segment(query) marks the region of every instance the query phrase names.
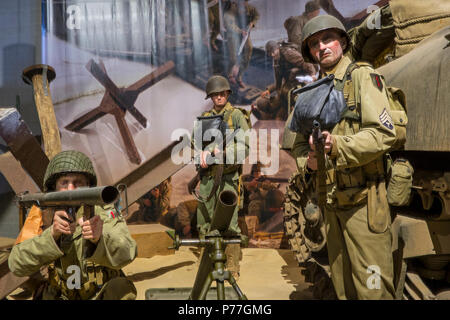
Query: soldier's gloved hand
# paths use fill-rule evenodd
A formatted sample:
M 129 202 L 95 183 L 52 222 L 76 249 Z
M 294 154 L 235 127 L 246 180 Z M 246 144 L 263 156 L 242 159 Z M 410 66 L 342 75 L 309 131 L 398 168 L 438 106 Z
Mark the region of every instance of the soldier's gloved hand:
M 55 212 L 51 229 L 51 233 L 54 239 L 58 240 L 62 233 L 63 234 L 70 234 L 74 233 L 76 227 L 76 223 L 75 221 L 69 222 L 71 220 L 66 212 L 62 210 L 55 211 Z
M 101 216 L 95 216 L 90 219 L 86 221 L 84 221 L 84 217 L 82 217 L 78 220 L 78 224 L 81 226 L 82 230 L 82 237 L 89 240 L 94 243 L 97 243 L 100 238 L 102 234 L 103 226 L 103 220 L 99 217 Z

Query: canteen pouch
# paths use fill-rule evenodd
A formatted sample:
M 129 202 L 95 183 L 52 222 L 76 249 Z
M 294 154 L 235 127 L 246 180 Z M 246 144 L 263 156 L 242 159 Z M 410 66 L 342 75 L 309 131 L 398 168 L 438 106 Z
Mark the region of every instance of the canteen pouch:
M 391 175 L 389 183 L 387 190 L 387 199 L 389 204 L 393 206 L 405 206 L 409 205 L 411 198 L 411 194 L 413 175 L 414 171 L 411 165 L 408 160 L 400 158 L 395 160 L 391 167 Z

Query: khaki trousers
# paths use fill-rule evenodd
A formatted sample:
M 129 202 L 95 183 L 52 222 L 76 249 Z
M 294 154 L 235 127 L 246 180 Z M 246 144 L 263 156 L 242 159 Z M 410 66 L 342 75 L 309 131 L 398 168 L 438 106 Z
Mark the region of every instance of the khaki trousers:
M 369 230 L 367 216 L 367 203 L 353 208 L 344 210 L 327 207 L 325 211 L 325 221 L 327 233 L 327 245 L 333 283 L 338 299 L 368 299 L 373 300 L 394 298 L 393 274 L 392 239 L 390 229 L 390 225 L 384 233 L 378 234 Z

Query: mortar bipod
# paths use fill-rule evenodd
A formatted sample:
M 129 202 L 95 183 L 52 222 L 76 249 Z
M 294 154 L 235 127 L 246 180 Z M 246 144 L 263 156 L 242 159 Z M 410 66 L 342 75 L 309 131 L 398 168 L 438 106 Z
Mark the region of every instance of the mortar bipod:
M 224 239 L 219 233 L 212 232 L 204 238 L 196 239 L 179 239 L 179 235 L 175 235 L 173 231 L 166 231 L 174 241 L 174 246 L 170 248 L 173 249 L 178 250 L 181 245 L 205 247 L 205 250 L 201 258 L 200 266 L 197 275 L 196 280 L 203 278 L 204 282 L 199 284 L 195 283 L 201 286 L 201 290 L 198 297 L 194 297 L 192 292 L 188 300 L 205 300 L 209 290 L 213 281 L 216 281 L 217 297 L 218 300 L 225 300 L 225 280 L 230 284 L 240 300 L 247 300 L 247 298 L 242 292 L 230 271 L 225 269 L 227 257 L 226 259 L 225 249 L 227 244 L 241 244 L 241 237 Z M 199 277 L 198 275 L 203 272 L 209 273 L 206 277 Z

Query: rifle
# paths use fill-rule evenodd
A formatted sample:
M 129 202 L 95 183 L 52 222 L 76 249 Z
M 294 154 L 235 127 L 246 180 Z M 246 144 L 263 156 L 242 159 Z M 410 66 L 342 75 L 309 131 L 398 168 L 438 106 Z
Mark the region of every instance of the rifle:
M 257 178 L 257 181 L 269 181 L 275 183 L 288 183 L 288 178 L 275 177 L 271 176 L 265 176 L 265 175 Z
M 94 205 L 103 205 L 111 203 L 117 199 L 119 192 L 114 186 L 100 186 L 100 187 L 86 188 L 79 188 L 75 190 L 50 192 L 46 193 L 32 193 L 34 194 L 24 193 L 16 196 L 16 201 L 19 206 L 19 210 L 21 215 L 25 214 L 26 209 L 34 205 L 38 206 L 42 209 L 45 208 L 62 209 L 66 211 L 73 220 L 64 219 L 70 223 L 75 221 L 76 208 L 83 205 L 83 214 L 84 220 L 88 220 L 94 216 Z M 83 256 L 85 257 L 86 253 L 83 245 Z
M 323 214 L 326 202 L 326 176 L 325 161 L 324 142 L 324 138 L 322 134 L 321 127 L 320 123 L 316 120 L 313 121 L 312 135 L 313 141 L 315 148 L 315 153 L 317 161 L 316 186 L 316 191 L 317 201 L 320 211 L 321 212 L 307 212 L 310 210 L 305 210 L 305 215 L 310 217 L 306 217 L 308 221 L 312 221 L 318 223 L 321 218 L 322 220 L 322 214 Z
M 189 181 L 188 186 L 188 192 L 194 196 L 198 201 L 204 202 L 205 200 L 197 193 L 195 189 L 197 185 L 201 180 L 204 175 L 209 171 L 209 165 L 213 164 L 213 159 L 215 156 L 214 150 L 213 152 L 207 156 L 206 161 L 208 167 L 202 168 L 199 162 L 196 165 L 197 174 Z M 214 186 L 206 200 L 209 201 L 216 192 L 222 178 L 224 168 L 222 163 L 218 168 L 214 181 Z M 219 125 L 220 130 L 223 134 L 225 132 L 224 127 L 223 129 L 222 124 L 226 124 L 223 121 L 223 115 L 219 116 L 207 117 L 198 117 L 198 120 L 209 120 L 212 118 L 216 118 L 220 119 L 222 123 Z M 229 143 L 233 141 L 235 137 L 239 130 L 234 130 L 232 134 L 226 136 L 224 147 L 224 151 L 229 144 Z

